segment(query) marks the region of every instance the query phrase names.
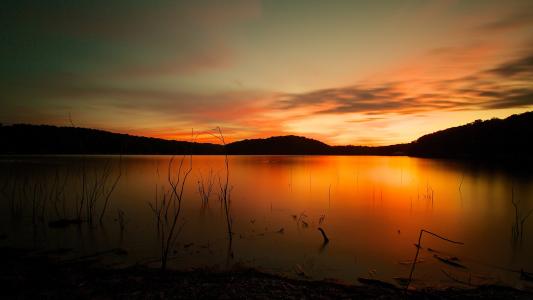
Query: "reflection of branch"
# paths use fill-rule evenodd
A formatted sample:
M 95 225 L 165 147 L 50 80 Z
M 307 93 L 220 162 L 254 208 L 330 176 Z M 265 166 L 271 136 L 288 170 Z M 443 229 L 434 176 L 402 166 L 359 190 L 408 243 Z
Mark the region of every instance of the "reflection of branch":
M 323 253 L 329 244 L 329 243 L 326 242 L 322 244 L 319 249 L 319 253 Z
M 407 285 L 406 285 L 405 289 L 409 289 L 408 288 L 412 280 L 412 278 L 420 250 L 422 248 L 421 243 L 422 236 L 424 232 L 425 232 L 438 238 L 451 243 L 462 245 L 464 245 L 464 243 L 456 241 L 451 240 L 447 238 L 434 233 L 421 228 L 419 237 L 418 242 L 416 245 L 417 250 L 416 253 L 415 257 L 413 261 Z

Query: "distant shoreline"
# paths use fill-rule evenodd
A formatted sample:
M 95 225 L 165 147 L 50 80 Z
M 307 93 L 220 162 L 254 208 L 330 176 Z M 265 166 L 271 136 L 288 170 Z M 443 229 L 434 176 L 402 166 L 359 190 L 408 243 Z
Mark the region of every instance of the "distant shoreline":
M 314 156 L 318 155 L 339 156 L 405 156 L 421 158 L 440 158 L 478 161 L 489 160 L 498 160 L 504 162 L 513 162 L 532 161 L 533 145 L 533 111 L 517 115 L 513 115 L 505 119 L 477 120 L 468 124 L 443 130 L 422 136 L 414 142 L 385 146 L 332 146 L 317 140 L 299 136 L 277 136 L 261 139 L 248 139 L 225 144 L 200 143 L 135 136 L 86 128 L 20 124 L 0 126 L 0 138 L 3 142 L 0 153 L 4 155 L 177 155 L 299 155 Z

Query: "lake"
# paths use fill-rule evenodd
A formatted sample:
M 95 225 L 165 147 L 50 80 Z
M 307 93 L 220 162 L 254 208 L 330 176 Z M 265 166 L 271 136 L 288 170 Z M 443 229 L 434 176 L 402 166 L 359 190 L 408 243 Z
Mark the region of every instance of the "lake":
M 533 208 L 533 179 L 531 175 L 459 161 L 398 157 L 360 156 L 232 156 L 228 158 L 233 238 L 230 251 L 224 210 L 219 198 L 219 182 L 224 183 L 226 171 L 223 156 L 193 156 L 192 170 L 185 183 L 181 213 L 178 222 L 179 234 L 169 262 L 172 268 L 210 267 L 223 269 L 236 264 L 291 276 L 315 279 L 333 278 L 354 283 L 358 277 L 374 278 L 396 284 L 395 278 L 408 276 L 415 253 L 420 230 L 424 229 L 464 245 L 453 244 L 424 233 L 413 285 L 421 287 L 460 285 L 461 281 L 473 284 L 490 283 L 521 284 L 519 270 L 533 271 L 533 219 L 526 216 Z M 72 249 L 66 256 L 77 257 L 116 248 L 127 249 L 127 256 L 111 255 L 102 258 L 107 264 L 122 265 L 140 262 L 156 266 L 160 249 L 155 216 L 149 204 L 155 207 L 156 194 L 159 204 L 169 189 L 168 178 L 169 156 L 37 156 L 15 157 L 3 156 L 0 161 L 2 183 L 0 234 L 5 235 L 0 246 L 33 247 L 43 250 Z M 87 221 L 87 208 L 80 209 L 81 194 L 102 185 L 102 194 L 94 204 L 94 222 L 62 228 L 51 228 L 48 222 L 79 215 Z M 198 189 L 202 181 L 207 192 L 209 178 L 213 183 L 208 203 L 203 202 Z M 110 194 L 101 225 L 99 220 L 107 194 L 118 177 L 116 187 Z M 182 157 L 176 157 L 172 165 L 172 179 L 177 173 Z M 323 229 L 330 241 L 325 245 L 318 227 Z M 188 157 L 184 160 L 182 171 L 188 167 Z

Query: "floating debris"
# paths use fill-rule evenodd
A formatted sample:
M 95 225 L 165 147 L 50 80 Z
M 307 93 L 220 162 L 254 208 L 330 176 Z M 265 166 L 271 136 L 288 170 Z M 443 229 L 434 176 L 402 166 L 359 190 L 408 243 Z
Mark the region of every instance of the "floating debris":
M 449 258 L 443 257 L 436 254 L 434 254 L 434 257 L 440 261 L 444 263 L 455 267 L 462 268 L 466 269 L 467 267 L 457 262 L 460 260 L 456 257 L 453 257 Z

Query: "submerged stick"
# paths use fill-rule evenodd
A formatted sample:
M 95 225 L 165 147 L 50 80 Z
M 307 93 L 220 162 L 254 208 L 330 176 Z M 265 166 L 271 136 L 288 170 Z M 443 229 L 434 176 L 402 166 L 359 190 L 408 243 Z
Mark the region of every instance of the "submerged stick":
M 320 227 L 318 229 L 322 235 L 322 236 L 324 240 L 324 244 L 325 244 L 329 243 L 329 239 L 326 234 L 324 230 Z

